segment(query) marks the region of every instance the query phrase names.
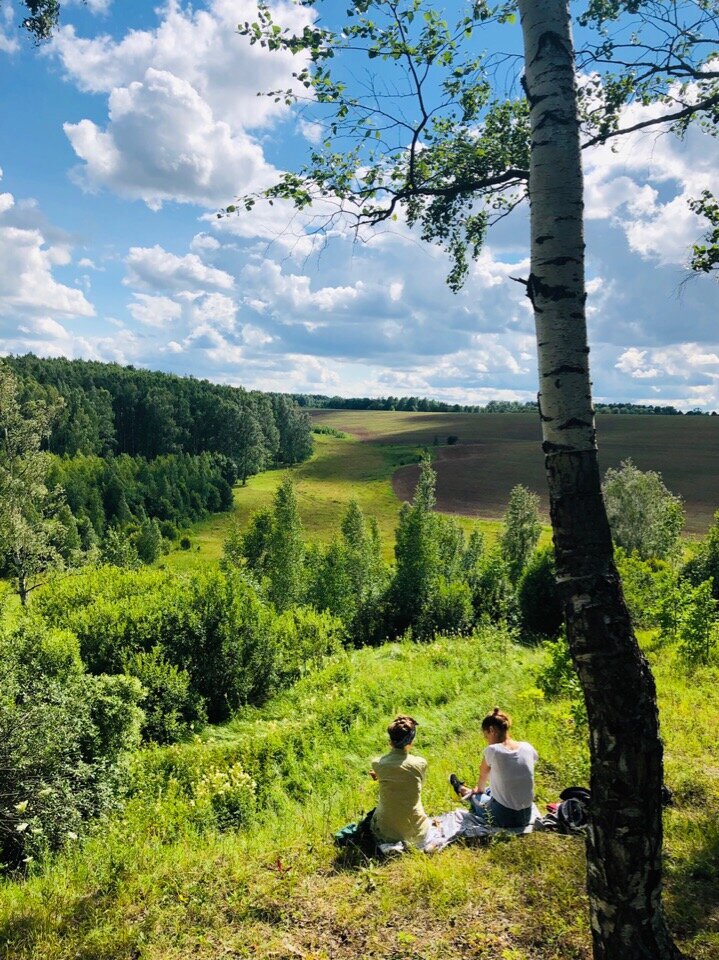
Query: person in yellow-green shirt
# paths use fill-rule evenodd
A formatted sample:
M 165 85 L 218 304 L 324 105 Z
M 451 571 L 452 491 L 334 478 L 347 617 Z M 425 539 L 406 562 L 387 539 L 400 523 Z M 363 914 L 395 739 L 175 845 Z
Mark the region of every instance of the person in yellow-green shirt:
M 372 832 L 381 843 L 396 843 L 401 841 L 418 849 L 424 849 L 432 825 L 422 806 L 421 793 L 427 770 L 427 760 L 410 754 L 418 725 L 412 717 L 402 715 L 395 718 L 388 728 L 391 750 L 371 763 L 370 776 L 379 784 L 379 798 L 371 823 Z

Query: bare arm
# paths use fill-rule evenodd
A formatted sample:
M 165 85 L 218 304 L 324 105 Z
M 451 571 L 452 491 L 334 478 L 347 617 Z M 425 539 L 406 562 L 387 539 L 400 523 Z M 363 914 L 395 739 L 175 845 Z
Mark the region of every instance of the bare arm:
M 485 759 L 483 758 L 481 763 L 480 772 L 476 787 L 472 792 L 474 794 L 480 794 L 484 792 L 489 782 L 491 768 Z

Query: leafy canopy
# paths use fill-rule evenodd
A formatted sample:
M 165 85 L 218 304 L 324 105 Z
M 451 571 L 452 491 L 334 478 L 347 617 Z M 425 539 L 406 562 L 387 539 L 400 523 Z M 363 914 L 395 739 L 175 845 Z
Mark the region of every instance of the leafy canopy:
M 299 34 L 275 22 L 269 6 L 261 4 L 256 21 L 244 23 L 239 33 L 270 50 L 291 51 L 300 61 L 291 87 L 267 93 L 278 101 L 301 104 L 324 135 L 298 170 L 283 174 L 275 185 L 259 194 L 244 197 L 237 203 L 250 211 L 258 199 L 288 201 L 301 211 L 313 206 L 319 219 L 311 228 L 321 233 L 348 216 L 357 229 L 404 217 L 409 225 L 420 227 L 422 239 L 442 245 L 450 254 L 449 286 L 457 291 L 466 277 L 469 259 L 478 256 L 489 227 L 527 197 L 529 158 L 528 105 L 521 86 L 521 56 L 483 49 L 490 36 L 486 27 L 515 23 L 514 4 L 480 1 L 464 6 L 453 21 L 421 0 L 354 0 L 347 9 L 345 21 L 337 28 L 324 25 L 319 16 L 324 0 L 303 0 L 314 16 Z M 591 0 L 575 20 L 582 40 L 577 59 L 582 79 L 578 95 L 584 148 L 659 123 L 681 136 L 695 119 L 714 134 L 719 116 L 718 28 L 712 0 Z M 635 123 L 627 107 L 658 105 Z M 380 72 L 365 61 L 380 61 Z

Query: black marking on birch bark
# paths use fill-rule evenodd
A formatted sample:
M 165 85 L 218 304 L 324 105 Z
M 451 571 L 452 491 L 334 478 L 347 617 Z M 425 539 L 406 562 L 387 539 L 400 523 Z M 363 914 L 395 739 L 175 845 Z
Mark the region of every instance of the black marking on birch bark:
M 554 235 L 549 234 L 545 234 L 540 236 L 536 238 L 534 242 L 538 245 L 540 245 L 547 241 L 554 239 Z
M 560 35 L 554 31 L 546 31 L 542 33 L 537 41 L 536 52 L 531 61 L 531 65 L 544 56 L 548 54 L 548 49 L 553 48 L 561 53 L 566 61 L 568 55 L 567 46 Z
M 573 417 L 556 427 L 559 430 L 565 430 L 579 427 L 582 428 L 592 428 L 592 423 L 577 417 Z
M 535 307 L 535 299 L 539 297 L 543 299 L 556 302 L 561 300 L 574 299 L 576 294 L 566 285 L 555 285 L 544 283 L 534 274 L 530 273 L 527 286 L 527 295 Z
M 549 377 L 565 374 L 573 373 L 575 374 L 584 375 L 586 371 L 584 367 L 568 364 L 563 364 L 560 366 L 547 372 L 544 376 Z
M 580 259 L 576 257 L 564 256 L 560 256 L 549 259 L 542 260 L 543 264 L 548 265 L 563 266 L 569 263 L 581 263 Z
M 544 441 L 542 444 L 542 451 L 547 455 L 558 453 L 569 453 L 575 451 L 576 448 L 572 445 L 560 444 L 548 441 Z

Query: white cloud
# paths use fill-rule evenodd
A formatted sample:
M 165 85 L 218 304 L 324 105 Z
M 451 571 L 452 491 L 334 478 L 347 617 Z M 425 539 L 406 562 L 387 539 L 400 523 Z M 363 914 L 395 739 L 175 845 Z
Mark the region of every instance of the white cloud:
M 208 289 L 230 290 L 234 285 L 234 279 L 229 273 L 205 264 L 198 255 L 192 253 L 181 257 L 170 253 L 157 244 L 151 248 L 131 247 L 126 262 L 128 273 L 123 282 L 129 286 L 151 291 L 179 292 L 184 291 L 202 291 Z
M 150 327 L 164 328 L 180 317 L 182 313 L 181 305 L 167 297 L 138 293 L 133 293 L 135 300 L 128 304 L 128 310 L 135 320 Z
M 144 200 L 151 209 L 159 209 L 164 201 L 172 200 L 210 207 L 223 206 L 239 192 L 251 192 L 269 184 L 275 176 L 273 169 L 265 162 L 261 147 L 241 129 L 233 130 L 228 123 L 215 118 L 210 107 L 187 81 L 167 72 L 149 68 L 142 79 L 112 91 L 109 101 L 109 124 L 104 130 L 90 120 L 64 124 L 64 129 L 76 153 L 86 163 L 76 174 L 88 188 L 107 187 L 124 196 Z
M 89 317 L 95 315 L 94 307 L 80 290 L 58 282 L 53 275 L 53 268 L 70 263 L 70 251 L 66 242 L 49 242 L 39 228 L 25 224 L 26 208 L 15 204 L 11 194 L 1 194 L 0 199 L 0 312 L 8 316 L 33 316 L 44 315 L 64 317 L 78 316 Z M 30 224 L 34 220 L 31 207 Z
M 0 8 L 0 52 L 12 54 L 19 50 L 19 43 L 17 37 L 12 35 L 11 31 L 15 28 L 15 34 L 17 31 L 15 21 L 15 13 L 12 3 L 7 0 Z
M 210 207 L 224 206 L 240 192 L 255 190 L 273 180 L 276 172 L 264 160 L 261 147 L 247 131 L 267 126 L 289 112 L 283 101 L 275 103 L 273 97 L 258 97 L 256 92 L 294 85 L 291 74 L 300 67 L 300 59 L 252 45 L 237 33 L 237 23 L 257 17 L 254 0 L 210 0 L 206 9 L 195 10 L 170 0 L 161 12 L 161 21 L 155 30 L 131 30 L 118 42 L 108 35 L 89 39 L 78 37 L 73 26 L 60 27 L 48 53 L 60 59 L 66 74 L 80 89 L 109 95 L 109 120 L 104 128 L 87 118 L 64 128 L 76 153 L 83 161 L 82 178 L 90 188 L 107 187 L 124 196 L 142 199 L 155 210 L 166 200 L 195 203 Z M 299 4 L 282 3 L 273 6 L 278 21 L 299 31 L 314 15 Z

